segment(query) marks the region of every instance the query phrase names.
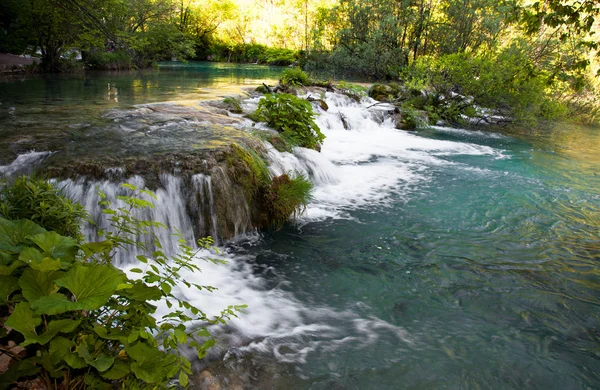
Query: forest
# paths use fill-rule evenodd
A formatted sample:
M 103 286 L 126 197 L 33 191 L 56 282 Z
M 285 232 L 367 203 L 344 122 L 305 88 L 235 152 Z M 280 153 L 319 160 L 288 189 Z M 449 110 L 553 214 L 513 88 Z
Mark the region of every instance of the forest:
M 0 52 L 41 56 L 40 71 L 51 72 L 90 69 L 130 69 L 147 67 L 164 60 L 190 60 L 255 63 L 274 65 L 297 65 L 324 78 L 370 81 L 381 80 L 406 83 L 417 88 L 425 85 L 448 92 L 459 92 L 465 95 L 481 95 L 481 104 L 498 108 L 508 105 L 517 106 L 522 113 L 531 113 L 530 101 L 541 102 L 534 109 L 538 115 L 554 118 L 569 114 L 584 122 L 597 121 L 598 70 L 598 40 L 600 4 L 592 0 L 565 1 L 481 0 L 306 0 L 300 1 L 246 0 L 32 0 L 25 4 L 18 0 L 7 0 L 0 3 Z

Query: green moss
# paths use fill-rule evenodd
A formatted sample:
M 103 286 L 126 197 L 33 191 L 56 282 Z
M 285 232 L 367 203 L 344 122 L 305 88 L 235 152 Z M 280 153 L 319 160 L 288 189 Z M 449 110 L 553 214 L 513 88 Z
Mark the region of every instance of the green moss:
M 274 148 L 280 152 L 291 152 L 294 146 L 292 142 L 284 137 L 282 133 L 275 133 L 271 131 L 267 130 L 255 130 L 251 133 L 255 136 L 261 139 L 270 143 Z
M 230 97 L 226 97 L 223 101 L 227 106 L 227 110 L 234 113 L 242 113 L 243 111 L 241 107 L 241 102 L 239 98 Z
M 246 198 L 249 204 L 253 203 L 256 194 L 269 184 L 270 180 L 269 170 L 265 161 L 256 151 L 247 149 L 237 144 L 231 144 L 231 152 L 227 159 L 228 165 L 231 169 L 233 180 L 244 189 Z
M 264 94 L 270 93 L 270 91 L 264 85 L 260 85 L 254 90 L 259 93 Z
M 277 228 L 281 227 L 289 220 L 290 216 L 296 217 L 304 211 L 311 198 L 312 184 L 307 178 L 301 174 L 291 179 L 287 173 L 274 178 L 264 194 L 264 206 L 266 221 L 269 226 Z

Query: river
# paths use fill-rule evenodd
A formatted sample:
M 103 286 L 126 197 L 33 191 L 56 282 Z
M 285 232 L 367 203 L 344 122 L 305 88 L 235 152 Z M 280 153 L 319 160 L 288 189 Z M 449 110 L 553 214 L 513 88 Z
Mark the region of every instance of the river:
M 180 294 L 209 311 L 244 302 L 249 307 L 222 332 L 235 340 L 221 346 L 231 371 L 250 364 L 253 374 L 238 373 L 256 388 L 361 389 L 489 388 L 494 389 L 564 389 L 600 387 L 600 240 L 600 128 L 557 124 L 519 135 L 436 127 L 407 132 L 395 129 L 390 118 L 382 121 L 381 113 L 336 94 L 325 96 L 330 108 L 316 119 L 326 138 L 321 153 L 297 149 L 293 155 L 271 151 L 273 173 L 294 169 L 308 173 L 316 188 L 305 213 L 284 229 L 242 236 L 223 245 L 226 266 L 201 261 L 203 273 L 192 277 L 220 289 L 210 295 L 181 290 Z M 134 104 L 216 98 L 239 91 L 241 86 L 276 80 L 279 69 L 194 64 L 139 74 L 107 74 L 1 83 L 0 127 L 5 151 L 14 151 L 0 162 L 7 165 L 25 150 L 14 147 L 17 138 L 27 138 L 27 127 L 54 132 L 57 126 L 94 121 L 108 108 L 131 109 Z M 166 188 L 159 203 L 169 212 L 182 193 Z

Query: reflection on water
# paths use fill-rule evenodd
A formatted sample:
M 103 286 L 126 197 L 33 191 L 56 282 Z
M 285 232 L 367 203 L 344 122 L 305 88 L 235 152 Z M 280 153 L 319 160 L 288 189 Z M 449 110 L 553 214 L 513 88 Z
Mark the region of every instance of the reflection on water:
M 226 96 L 242 93 L 243 89 L 258 85 L 263 82 L 272 84 L 278 79 L 282 68 L 264 66 L 209 63 L 164 63 L 158 69 L 133 72 L 86 72 L 86 74 L 34 76 L 0 82 L 0 164 L 8 164 L 20 154 L 34 149 L 40 151 L 63 149 L 65 141 L 72 137 L 79 138 L 82 129 L 108 126 L 103 113 L 110 109 L 130 109 L 133 105 L 157 102 L 191 100 L 221 99 Z

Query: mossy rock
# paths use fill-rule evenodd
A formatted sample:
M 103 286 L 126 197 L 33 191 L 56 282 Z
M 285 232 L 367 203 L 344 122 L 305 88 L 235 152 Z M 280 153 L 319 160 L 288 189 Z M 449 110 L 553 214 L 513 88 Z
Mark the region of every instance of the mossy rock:
M 267 87 L 263 85 L 259 85 L 255 90 L 257 92 L 263 94 L 267 94 L 271 92 L 267 89 Z
M 375 84 L 368 90 L 368 96 L 374 99 L 379 101 L 386 102 L 390 100 L 390 97 L 393 97 L 394 93 L 393 89 L 390 86 L 382 84 Z
M 229 97 L 228 97 L 223 100 L 223 102 L 225 105 L 225 109 L 233 113 L 241 114 L 243 111 L 241 107 L 241 102 L 239 98 Z

